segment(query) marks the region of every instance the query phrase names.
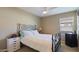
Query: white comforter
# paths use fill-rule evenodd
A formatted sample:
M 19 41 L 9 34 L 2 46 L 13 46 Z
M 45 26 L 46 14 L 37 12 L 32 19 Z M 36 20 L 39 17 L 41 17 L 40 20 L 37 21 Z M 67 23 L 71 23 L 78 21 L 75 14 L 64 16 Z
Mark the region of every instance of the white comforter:
M 38 34 L 40 35 L 29 36 L 25 36 L 22 40 L 21 38 L 21 42 L 25 45 L 30 47 L 41 52 L 51 52 L 52 50 L 52 35 L 46 34 Z

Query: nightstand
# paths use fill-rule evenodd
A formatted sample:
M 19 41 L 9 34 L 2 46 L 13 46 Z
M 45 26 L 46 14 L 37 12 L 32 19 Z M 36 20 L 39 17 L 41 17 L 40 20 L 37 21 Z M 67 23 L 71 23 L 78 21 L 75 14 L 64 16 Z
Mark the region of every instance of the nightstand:
M 20 37 L 13 35 L 15 36 L 11 36 L 11 37 L 7 39 L 7 48 L 8 52 L 13 52 L 18 50 L 19 48 L 20 50 Z

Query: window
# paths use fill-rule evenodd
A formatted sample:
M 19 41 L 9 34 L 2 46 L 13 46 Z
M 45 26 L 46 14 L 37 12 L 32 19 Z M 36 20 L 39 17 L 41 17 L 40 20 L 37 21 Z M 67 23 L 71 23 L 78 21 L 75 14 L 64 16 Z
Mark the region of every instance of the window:
M 74 17 L 69 17 L 65 18 L 60 18 L 60 31 L 73 31 L 73 29 Z

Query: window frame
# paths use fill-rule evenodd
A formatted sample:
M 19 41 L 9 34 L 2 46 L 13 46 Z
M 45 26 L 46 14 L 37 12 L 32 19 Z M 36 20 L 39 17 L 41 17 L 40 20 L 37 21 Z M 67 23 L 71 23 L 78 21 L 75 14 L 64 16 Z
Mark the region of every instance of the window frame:
M 74 31 L 73 26 L 74 26 L 74 17 L 64 17 L 64 18 L 61 18 L 59 19 L 60 32 L 65 32 L 66 31 L 67 32 L 67 31 L 70 31 L 73 32 Z M 69 27 L 71 30 L 67 30 L 67 27 Z M 70 27 L 68 26 L 68 24 L 71 24 L 71 26 Z M 64 26 L 61 26 L 61 24 L 64 24 Z M 66 28 L 66 30 L 64 28 Z M 69 20 L 67 21 L 67 20 Z M 65 27 L 63 28 L 63 27 Z M 68 22 L 69 21 L 69 22 Z M 67 24 L 67 25 L 66 25 Z M 71 28 L 70 27 L 71 27 Z M 62 30 L 63 29 L 63 30 Z

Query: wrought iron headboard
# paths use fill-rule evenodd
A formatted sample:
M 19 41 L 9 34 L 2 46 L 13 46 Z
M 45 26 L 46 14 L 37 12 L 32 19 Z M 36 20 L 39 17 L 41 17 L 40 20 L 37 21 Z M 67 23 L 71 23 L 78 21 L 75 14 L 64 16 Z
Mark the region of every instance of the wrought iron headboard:
M 36 30 L 37 28 L 37 26 L 35 25 L 30 25 L 22 24 L 18 24 L 17 29 L 19 31 L 26 30 L 30 31 L 28 30 Z

